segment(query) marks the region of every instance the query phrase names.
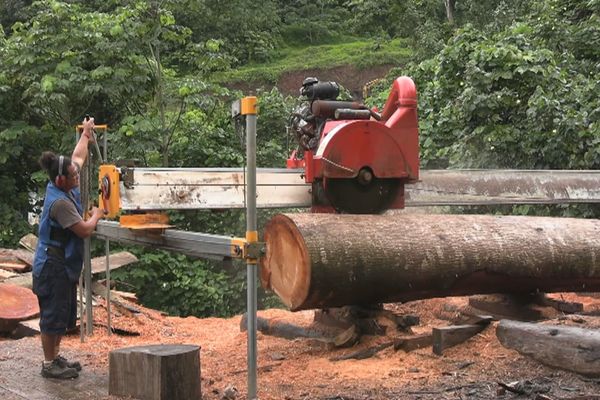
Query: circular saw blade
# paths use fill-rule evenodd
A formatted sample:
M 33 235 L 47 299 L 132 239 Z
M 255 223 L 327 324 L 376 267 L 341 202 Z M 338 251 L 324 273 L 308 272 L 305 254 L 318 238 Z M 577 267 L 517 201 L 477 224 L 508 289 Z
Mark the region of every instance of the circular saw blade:
M 396 198 L 398 191 L 401 187 L 402 183 L 400 179 L 386 179 L 374 178 L 367 184 L 362 183 L 357 179 L 328 178 L 330 179 L 324 179 L 323 186 L 326 196 L 333 207 L 340 213 L 359 214 L 378 214 L 386 211 Z

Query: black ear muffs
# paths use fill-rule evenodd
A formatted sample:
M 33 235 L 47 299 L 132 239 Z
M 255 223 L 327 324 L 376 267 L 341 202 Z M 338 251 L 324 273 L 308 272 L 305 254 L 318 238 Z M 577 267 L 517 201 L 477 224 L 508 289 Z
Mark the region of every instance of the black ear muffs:
M 58 173 L 55 179 L 55 186 L 62 188 L 66 185 L 66 177 L 63 172 L 64 159 L 64 155 L 60 155 L 59 160 Z

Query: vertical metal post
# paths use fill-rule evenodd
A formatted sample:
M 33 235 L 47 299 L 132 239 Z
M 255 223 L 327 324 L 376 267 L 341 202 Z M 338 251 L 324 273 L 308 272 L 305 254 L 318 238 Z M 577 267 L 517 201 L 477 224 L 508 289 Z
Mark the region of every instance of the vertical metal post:
M 92 335 L 93 331 L 93 321 L 92 298 L 92 292 L 91 288 L 92 284 L 91 263 L 91 237 L 89 237 L 84 239 L 84 265 L 83 272 L 85 289 L 86 309 L 85 316 L 86 314 L 86 335 Z M 88 154 L 87 161 L 87 168 L 84 168 L 86 176 L 86 184 L 81 194 L 85 194 L 86 201 L 82 203 L 84 207 L 84 212 L 88 212 L 90 201 L 89 196 L 91 185 L 90 179 L 92 175 L 92 163 L 90 158 L 90 154 Z
M 110 283 L 111 285 L 110 276 L 110 251 L 109 240 L 108 237 L 105 241 L 105 253 L 106 259 L 105 263 L 106 271 L 106 298 L 107 320 L 107 332 L 110 336 L 112 332 L 111 323 L 111 292 Z M 105 129 L 103 135 L 103 159 L 106 163 L 108 158 L 107 139 L 107 129 Z
M 257 123 L 256 106 L 256 97 L 248 97 L 242 100 L 242 114 L 246 114 L 246 154 L 247 158 L 246 207 L 246 222 L 247 228 L 246 235 L 246 239 L 248 243 L 257 241 L 256 184 L 256 127 Z M 257 332 L 256 328 L 257 322 L 257 290 L 256 286 L 257 276 L 257 260 L 247 259 L 247 349 L 248 383 L 248 400 L 256 399 L 257 395 Z
M 79 311 L 80 333 L 80 340 L 82 343 L 85 342 L 85 336 L 83 314 L 84 316 L 83 299 L 83 275 L 80 273 L 78 286 L 79 298 Z M 80 134 L 78 129 L 76 126 L 75 133 L 76 133 L 75 138 L 75 145 L 77 144 L 80 138 Z M 83 181 L 84 177 L 82 174 L 81 178 L 80 185 L 84 183 Z M 82 207 L 85 207 L 85 204 L 82 197 Z

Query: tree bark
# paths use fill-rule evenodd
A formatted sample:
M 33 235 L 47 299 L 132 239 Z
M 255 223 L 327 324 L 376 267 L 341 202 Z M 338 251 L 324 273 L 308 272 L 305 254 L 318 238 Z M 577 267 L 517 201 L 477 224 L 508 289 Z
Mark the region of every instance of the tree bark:
M 496 330 L 497 337 L 503 346 L 515 350 L 544 364 L 590 376 L 596 377 L 600 376 L 600 334 L 596 330 L 556 325 L 545 325 L 507 320 L 501 320 Z
M 454 21 L 455 21 L 454 17 L 455 7 L 455 0 L 446 0 L 444 1 L 445 3 L 446 13 L 448 21 L 451 25 L 454 25 Z
M 408 215 L 281 214 L 272 218 L 265 227 L 266 254 L 261 260 L 261 280 L 264 287 L 271 289 L 293 310 L 334 307 L 355 304 L 399 302 L 436 297 L 493 293 L 515 293 L 577 291 L 600 291 L 600 221 L 563 218 L 472 215 Z

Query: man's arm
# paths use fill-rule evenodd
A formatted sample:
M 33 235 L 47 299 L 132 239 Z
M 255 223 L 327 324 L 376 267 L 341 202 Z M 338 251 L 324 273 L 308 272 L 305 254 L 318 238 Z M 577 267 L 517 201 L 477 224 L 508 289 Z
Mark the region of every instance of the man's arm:
M 72 230 L 78 237 L 85 238 L 91 236 L 97 224 L 98 220 L 102 218 L 104 211 L 94 207 L 91 211 L 90 219 L 85 222 L 79 214 L 72 201 L 60 199 L 56 201 L 53 205 L 50 211 L 50 217 L 59 223 L 63 228 Z
M 103 210 L 93 207 L 90 218 L 86 222 L 85 220 L 81 220 L 75 224 L 69 227 L 75 234 L 81 238 L 85 238 L 90 237 L 95 229 L 98 222 L 102 217 L 104 215 Z
M 83 166 L 87 157 L 88 151 L 88 144 L 90 140 L 93 140 L 92 133 L 94 126 L 94 119 L 93 117 L 82 122 L 83 127 L 83 131 L 77 144 L 71 156 L 71 160 L 77 163 L 81 167 Z

